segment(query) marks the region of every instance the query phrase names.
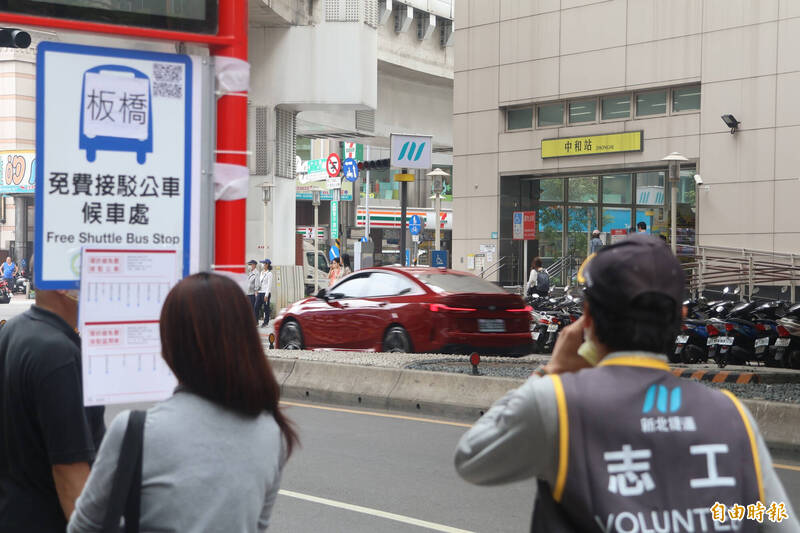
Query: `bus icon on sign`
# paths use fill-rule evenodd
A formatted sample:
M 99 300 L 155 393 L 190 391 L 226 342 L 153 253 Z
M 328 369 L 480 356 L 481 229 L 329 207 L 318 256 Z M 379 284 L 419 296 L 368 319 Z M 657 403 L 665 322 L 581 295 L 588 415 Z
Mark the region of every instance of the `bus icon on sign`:
M 138 164 L 144 164 L 147 154 L 153 151 L 151 94 L 150 79 L 140 71 L 123 65 L 102 65 L 87 70 L 83 76 L 79 136 L 79 148 L 86 150 L 86 157 L 89 162 L 95 161 L 97 151 L 112 151 L 135 152 Z

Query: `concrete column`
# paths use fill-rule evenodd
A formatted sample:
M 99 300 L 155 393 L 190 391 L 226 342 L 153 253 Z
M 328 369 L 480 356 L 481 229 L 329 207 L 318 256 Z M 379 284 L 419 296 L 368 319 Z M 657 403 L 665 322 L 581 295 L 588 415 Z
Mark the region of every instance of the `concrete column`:
M 19 262 L 23 259 L 28 259 L 30 254 L 29 251 L 29 244 L 27 240 L 28 231 L 27 214 L 28 198 L 24 196 L 14 196 L 15 206 L 15 255 L 12 260 Z

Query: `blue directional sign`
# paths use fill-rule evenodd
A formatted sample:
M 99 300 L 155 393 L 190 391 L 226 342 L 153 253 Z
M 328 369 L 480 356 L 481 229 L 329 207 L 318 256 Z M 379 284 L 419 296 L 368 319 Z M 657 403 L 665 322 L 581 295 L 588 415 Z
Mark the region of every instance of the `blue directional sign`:
M 343 163 L 343 168 L 344 176 L 347 180 L 351 182 L 355 182 L 358 178 L 358 165 L 355 159 L 351 158 L 346 158 Z
M 412 235 L 420 235 L 422 228 L 422 221 L 420 215 L 412 215 L 409 219 L 409 230 Z
M 330 261 L 334 261 L 332 260 L 340 257 L 340 252 L 339 247 L 334 244 L 330 247 L 328 256 L 329 260 Z
M 447 268 L 448 260 L 448 254 L 447 250 L 439 250 L 437 251 L 432 251 L 431 262 L 431 267 L 442 268 Z

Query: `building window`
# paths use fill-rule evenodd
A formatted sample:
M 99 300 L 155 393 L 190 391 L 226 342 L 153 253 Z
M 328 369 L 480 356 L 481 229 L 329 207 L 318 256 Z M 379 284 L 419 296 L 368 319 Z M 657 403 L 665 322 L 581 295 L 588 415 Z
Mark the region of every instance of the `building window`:
M 537 235 L 539 250 L 538 255 L 543 258 L 558 258 L 562 256 L 563 224 L 563 206 L 541 206 L 537 212 Z
M 602 211 L 602 232 L 610 233 L 612 230 L 627 229 L 630 227 L 631 217 L 631 209 L 624 207 L 604 207 Z
M 596 203 L 598 195 L 598 177 L 577 177 L 575 178 L 569 178 L 569 202 L 588 203 Z
M 532 127 L 533 108 L 519 108 L 517 109 L 507 109 L 507 130 L 528 129 Z
M 696 197 L 696 185 L 694 178 L 695 170 L 681 170 L 680 175 L 677 192 L 677 202 L 680 204 L 684 203 L 694 205 Z
M 601 99 L 601 116 L 602 120 L 610 120 L 627 119 L 630 115 L 630 95 L 621 95 L 619 96 L 615 96 L 605 97 Z
M 653 171 L 651 172 L 643 172 L 637 173 L 636 182 L 636 203 L 642 205 L 664 205 L 664 196 L 665 172 Z
M 538 116 L 537 123 L 538 127 L 558 126 L 563 124 L 564 118 L 563 116 L 564 112 L 564 104 L 560 102 L 555 104 L 539 105 L 538 108 Z
M 594 122 L 596 119 L 596 115 L 597 99 L 591 99 L 589 100 L 582 100 L 569 102 L 569 124 L 588 122 Z
M 700 110 L 700 85 L 695 86 L 676 88 L 672 90 L 672 112 L 680 112 L 696 110 Z
M 560 178 L 550 178 L 548 179 L 542 179 L 534 180 L 533 194 L 535 200 L 542 202 L 559 202 L 564 200 L 563 187 L 564 181 Z M 538 190 L 538 199 L 536 196 Z
M 666 101 L 667 103 L 667 91 L 665 90 L 636 94 L 636 117 L 664 114 L 667 112 Z
M 300 157 L 302 161 L 307 161 L 311 159 L 312 144 L 312 140 L 309 138 L 298 136 L 296 140 L 296 155 Z
M 630 174 L 619 174 L 603 176 L 602 181 L 602 197 L 604 203 L 619 204 L 630 204 L 631 200 L 632 178 Z

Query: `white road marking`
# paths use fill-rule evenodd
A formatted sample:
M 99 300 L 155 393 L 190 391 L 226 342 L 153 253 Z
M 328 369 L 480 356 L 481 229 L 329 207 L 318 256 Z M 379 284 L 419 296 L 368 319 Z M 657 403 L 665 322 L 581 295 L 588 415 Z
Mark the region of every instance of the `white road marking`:
M 457 528 L 426 521 L 365 507 L 355 505 L 287 490 L 280 489 L 278 494 L 290 497 L 330 506 L 374 516 L 433 530 L 449 533 L 474 533 L 467 530 Z

